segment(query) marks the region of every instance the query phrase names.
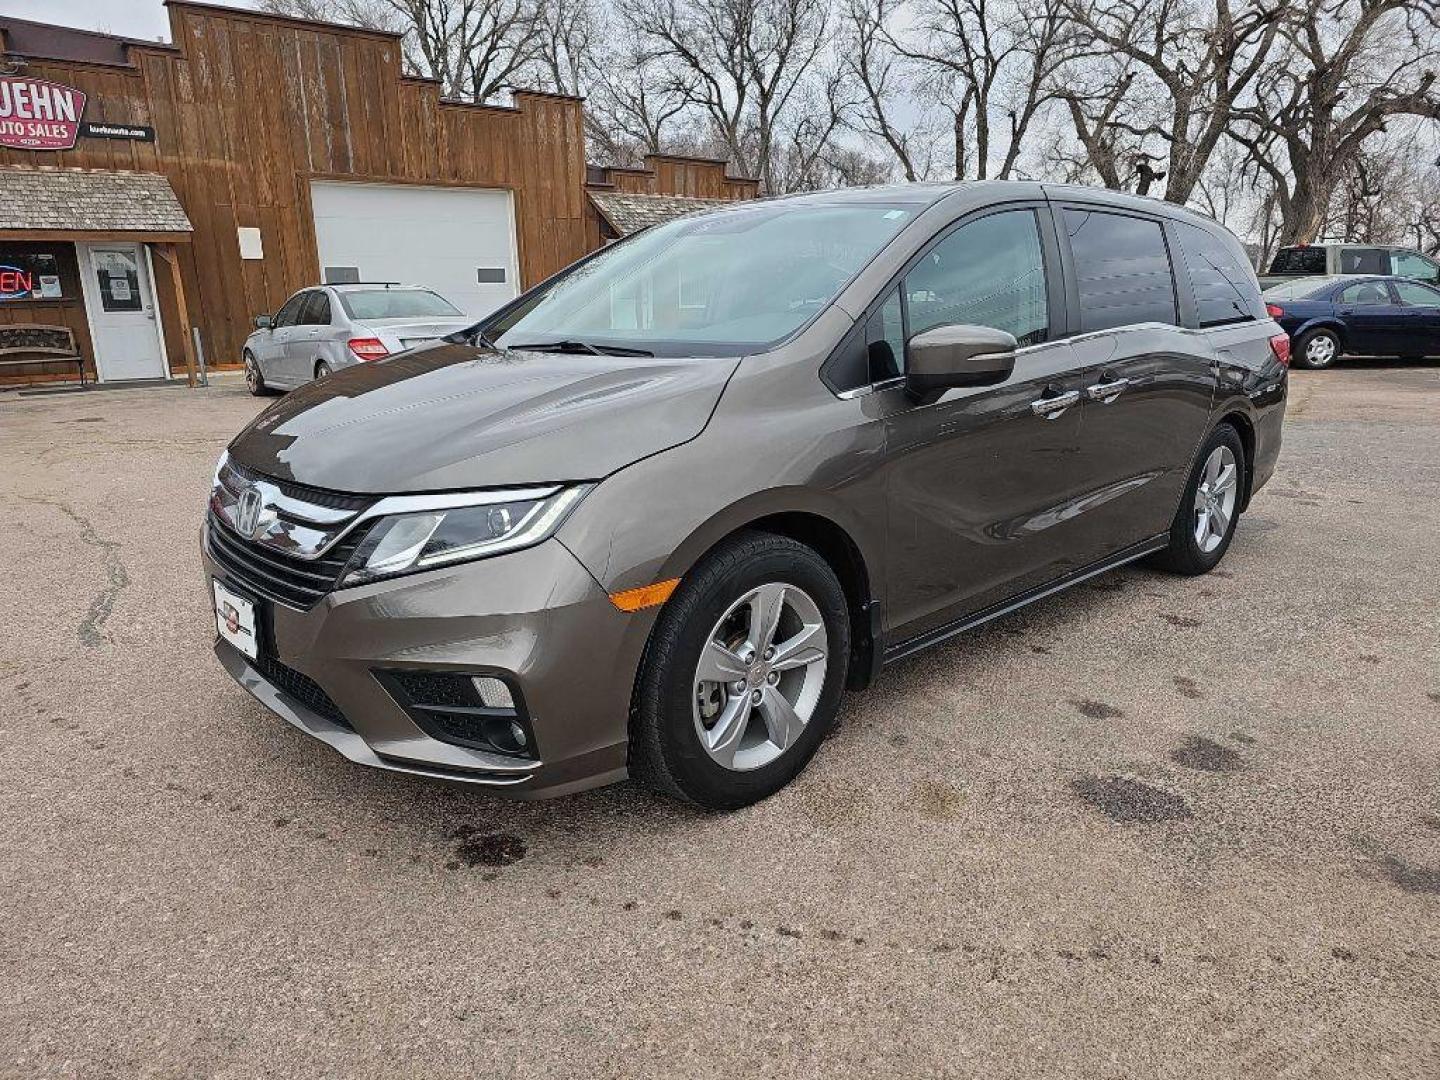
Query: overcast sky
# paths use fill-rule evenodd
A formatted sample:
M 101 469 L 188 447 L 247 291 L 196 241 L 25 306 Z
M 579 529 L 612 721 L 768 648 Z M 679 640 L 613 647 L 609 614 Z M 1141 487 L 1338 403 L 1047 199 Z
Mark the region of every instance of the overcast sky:
M 0 0 L 0 13 L 28 19 L 149 40 L 169 38 L 168 13 L 160 0 Z M 248 7 L 254 5 L 241 0 L 218 0 L 231 6 Z

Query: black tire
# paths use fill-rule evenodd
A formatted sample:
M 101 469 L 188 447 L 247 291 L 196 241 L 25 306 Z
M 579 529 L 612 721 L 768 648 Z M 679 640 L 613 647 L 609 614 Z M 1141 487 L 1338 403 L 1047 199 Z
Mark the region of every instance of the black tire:
M 1337 334 L 1332 330 L 1322 327 L 1308 331 L 1295 340 L 1292 352 L 1292 364 L 1310 370 L 1321 370 L 1331 368 L 1339 361 L 1342 345 Z M 1313 359 L 1308 354 L 1312 343 L 1328 341 L 1330 345 L 1328 359 Z
M 790 538 L 759 532 L 739 534 L 714 550 L 690 571 L 660 613 L 643 661 L 631 717 L 629 752 L 631 775 L 654 789 L 713 811 L 728 811 L 750 805 L 778 791 L 804 768 L 834 723 L 844 685 L 851 644 L 847 599 L 833 569 L 816 551 Z M 774 581 L 804 589 L 819 608 L 828 638 L 828 663 L 819 697 L 808 722 L 797 738 L 775 760 L 746 772 L 728 769 L 710 757 L 696 731 L 694 705 L 696 665 L 711 630 L 733 604 L 751 590 Z
M 1218 565 L 1228 550 L 1240 518 L 1249 476 L 1249 465 L 1243 442 L 1237 430 L 1230 423 L 1222 423 L 1210 434 L 1197 455 L 1170 529 L 1168 546 L 1151 559 L 1155 565 L 1176 574 L 1195 576 L 1207 573 Z M 1219 545 L 1210 552 L 1202 550 L 1196 538 L 1196 498 L 1207 460 L 1221 445 L 1229 448 L 1237 463 L 1236 498 L 1227 529 Z
M 265 383 L 263 373 L 253 355 L 247 350 L 242 353 L 242 362 L 244 366 L 247 389 L 254 397 L 269 396 L 274 392 Z

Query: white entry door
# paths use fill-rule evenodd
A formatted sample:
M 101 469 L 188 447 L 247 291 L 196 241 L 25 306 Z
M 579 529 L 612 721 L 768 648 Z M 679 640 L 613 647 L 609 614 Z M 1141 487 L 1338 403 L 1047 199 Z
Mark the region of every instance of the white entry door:
M 84 294 L 99 380 L 105 381 L 167 377 L 167 373 L 157 307 L 145 251 L 139 243 L 114 242 L 78 245 Z

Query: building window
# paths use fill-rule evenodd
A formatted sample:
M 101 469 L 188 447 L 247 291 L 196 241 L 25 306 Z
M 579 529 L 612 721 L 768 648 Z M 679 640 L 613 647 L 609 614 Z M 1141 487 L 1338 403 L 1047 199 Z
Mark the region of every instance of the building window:
M 143 310 L 138 262 L 134 250 L 96 249 L 91 251 L 102 305 L 104 312 L 134 312 Z
M 66 298 L 57 254 L 21 250 L 10 246 L 0 245 L 0 302 L 40 300 L 51 301 Z

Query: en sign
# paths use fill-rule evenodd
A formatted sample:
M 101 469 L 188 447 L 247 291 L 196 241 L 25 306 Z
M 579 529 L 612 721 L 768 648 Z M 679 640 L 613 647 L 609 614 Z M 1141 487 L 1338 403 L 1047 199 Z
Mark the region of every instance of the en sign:
M 9 300 L 28 297 L 33 293 L 33 275 L 29 272 L 13 266 L 0 265 L 0 300 Z
M 66 150 L 74 147 L 86 98 L 81 91 L 58 83 L 18 76 L 0 76 L 0 146 L 19 149 L 42 150 Z

